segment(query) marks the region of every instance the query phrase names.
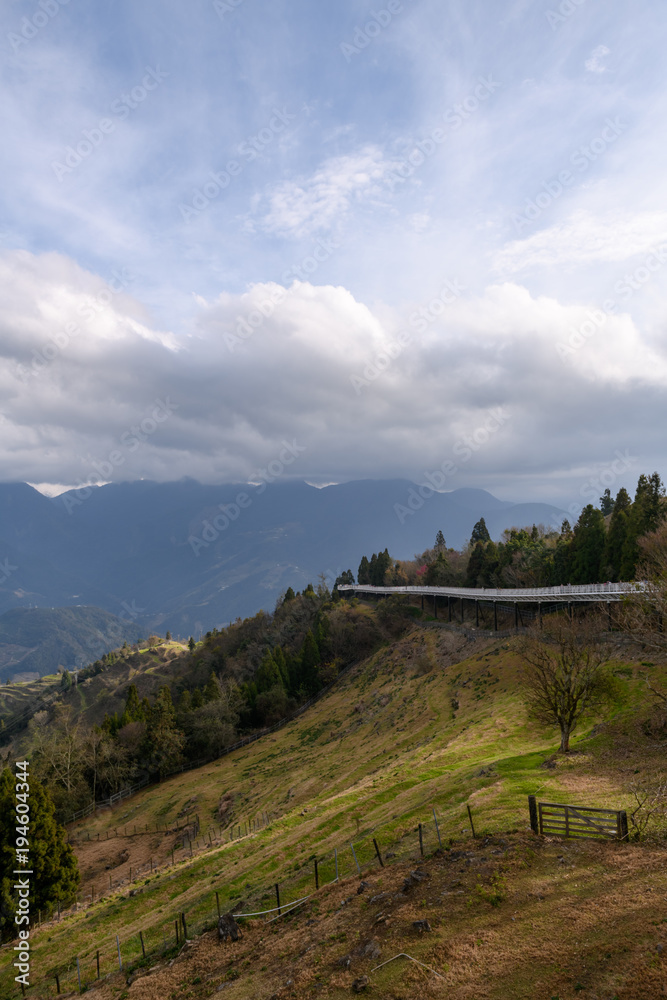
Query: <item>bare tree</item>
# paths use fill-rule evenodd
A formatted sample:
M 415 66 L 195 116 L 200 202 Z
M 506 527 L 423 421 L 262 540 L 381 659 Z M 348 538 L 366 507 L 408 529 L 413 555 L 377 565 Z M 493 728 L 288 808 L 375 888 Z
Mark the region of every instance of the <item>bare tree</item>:
M 645 836 L 649 825 L 655 823 L 660 827 L 664 826 L 664 822 L 667 815 L 667 780 L 663 773 L 650 778 L 646 778 L 633 782 L 629 789 L 632 799 L 633 808 L 628 812 L 628 816 L 633 838 L 638 840 Z
M 545 620 L 543 631 L 532 630 L 522 642 L 523 677 L 530 713 L 539 721 L 547 725 L 559 725 L 561 735 L 560 751 L 568 753 L 570 749 L 570 738 L 582 716 L 599 706 L 606 696 L 608 679 L 604 666 L 610 658 L 609 652 L 599 641 L 600 630 L 596 619 L 589 616 L 581 621 L 571 621 L 563 615 L 555 615 Z

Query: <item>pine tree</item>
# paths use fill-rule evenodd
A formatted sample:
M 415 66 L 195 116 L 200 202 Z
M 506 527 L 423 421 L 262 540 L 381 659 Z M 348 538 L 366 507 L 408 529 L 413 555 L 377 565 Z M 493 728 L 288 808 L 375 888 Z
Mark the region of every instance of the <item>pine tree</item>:
M 474 526 L 472 532 L 470 542 L 471 545 L 475 545 L 477 542 L 481 542 L 485 543 L 491 540 L 484 518 L 482 517 Z
M 614 506 L 614 502 L 612 499 L 610 489 L 606 488 L 603 494 L 600 498 L 600 510 L 605 517 L 612 513 Z
M 314 636 L 310 629 L 306 635 L 300 653 L 300 678 L 301 684 L 307 694 L 313 694 L 317 692 L 321 686 L 318 670 L 318 667 L 321 661 L 321 655 Z
M 604 518 L 602 512 L 589 503 L 582 511 L 574 531 L 574 537 L 572 543 L 572 575 L 571 582 L 578 584 L 589 584 L 601 582 L 601 578 L 606 537 Z
M 214 671 L 211 671 L 207 684 L 204 690 L 204 699 L 206 703 L 221 700 L 221 693 L 220 684 Z
M 290 673 L 287 659 L 281 646 L 277 646 L 272 651 L 273 658 L 281 677 L 283 687 L 288 690 L 290 686 Z
M 606 540 L 604 558 L 605 573 L 611 581 L 616 582 L 621 579 L 621 572 L 623 553 L 627 537 L 629 517 L 629 512 L 631 505 L 630 497 L 625 488 L 621 488 L 615 498 Z
M 66 831 L 55 819 L 55 808 L 49 793 L 34 776 L 28 775 L 30 824 L 27 838 L 29 842 L 28 867 L 32 872 L 30 879 L 30 904 L 33 917 L 40 910 L 45 911 L 56 905 L 59 899 L 62 906 L 67 906 L 73 901 L 80 879 L 76 857 L 66 839 Z M 17 827 L 15 788 L 17 780 L 9 768 L 5 768 L 0 776 L 0 935 L 5 942 L 16 937 L 17 926 L 14 921 L 18 897 L 14 886 L 17 880 L 13 870 L 17 869 L 15 847 L 17 839 Z
M 61 686 L 64 691 L 68 691 L 72 685 L 72 679 L 69 672 L 66 668 L 62 673 L 61 680 Z
M 647 533 L 656 530 L 665 518 L 664 496 L 665 490 L 659 475 L 656 471 L 649 477 L 643 474 L 639 476 L 634 502 L 630 510 L 620 569 L 621 580 L 630 581 L 634 579 L 639 555 L 638 539 Z
M 295 593 L 292 587 L 288 587 L 284 597 L 283 604 L 285 604 L 295 599 Z
M 482 541 L 478 540 L 475 545 L 470 554 L 467 569 L 465 585 L 467 587 L 474 588 L 482 585 L 480 579 L 483 572 L 485 560 L 485 547 Z
M 193 652 L 196 646 L 195 640 L 194 639 L 191 635 L 188 641 L 188 651 Z
M 164 685 L 160 690 L 148 718 L 143 747 L 144 758 L 150 770 L 157 770 L 162 777 L 183 763 L 182 751 L 185 744 L 185 738 L 182 732 L 176 727 L 175 712 L 170 689 Z
M 127 693 L 125 709 L 123 715 L 122 725 L 135 721 L 143 721 L 145 718 L 144 710 L 140 701 L 136 685 L 132 683 L 129 688 Z
M 357 579 L 359 584 L 370 584 L 370 566 L 368 558 L 364 555 L 361 560 L 358 570 Z
M 445 550 L 446 546 L 445 538 L 442 530 L 438 530 L 435 541 L 435 548 L 439 550 Z
M 255 676 L 255 682 L 258 693 L 266 692 L 277 686 L 283 686 L 282 675 L 273 657 L 271 650 L 267 650 L 264 656 Z

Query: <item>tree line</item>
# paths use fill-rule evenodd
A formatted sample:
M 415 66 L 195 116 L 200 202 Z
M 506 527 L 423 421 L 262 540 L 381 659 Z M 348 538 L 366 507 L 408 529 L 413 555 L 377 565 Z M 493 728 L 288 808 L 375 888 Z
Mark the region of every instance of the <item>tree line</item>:
M 386 607 L 378 617 L 367 608 L 343 602 L 322 584 L 316 589 L 309 584 L 301 594 L 289 587 L 271 615 L 261 611 L 222 630 L 214 629 L 168 663 L 176 675 L 153 695 L 148 694 L 150 678 L 142 677 L 140 654 L 128 648 L 109 655 L 79 673 L 79 683 L 84 675 L 96 676 L 126 658 L 136 675 L 124 691 L 124 707 L 89 725 L 67 699 L 69 684 L 65 682 L 60 700 L 50 709 L 36 712 L 18 743 L 21 752 L 31 760 L 33 771 L 52 795 L 60 820 L 95 800 L 103 799 L 146 775 L 162 776 L 192 761 L 215 758 L 241 736 L 283 719 L 336 678 L 339 670 L 370 653 L 393 633 L 404 612 Z
M 442 531 L 438 532 L 434 546 L 415 556 L 413 560 L 393 560 L 387 550 L 361 559 L 357 575 L 357 583 L 381 586 L 415 585 L 502 588 L 536 587 L 623 581 L 630 582 L 636 578 L 641 556 L 640 540 L 658 529 L 667 517 L 665 489 L 659 474 L 640 475 L 633 500 L 625 488 L 620 488 L 615 497 L 606 489 L 597 506 L 588 503 L 573 526 L 565 519 L 558 530 L 540 525 L 505 530 L 499 543 L 492 540 L 483 517 L 475 524 L 468 544 L 461 551 L 447 546 Z M 350 569 L 336 580 L 336 585 L 356 582 Z

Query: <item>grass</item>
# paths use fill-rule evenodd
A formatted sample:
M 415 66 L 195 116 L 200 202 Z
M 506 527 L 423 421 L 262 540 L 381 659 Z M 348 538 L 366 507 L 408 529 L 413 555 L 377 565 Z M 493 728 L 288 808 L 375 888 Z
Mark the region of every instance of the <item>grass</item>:
M 341 872 L 355 873 L 349 843 L 354 842 L 360 864 L 377 866 L 371 835 L 376 837 L 383 851 L 396 855 L 385 877 L 400 860 L 418 850 L 417 824 L 422 822 L 427 852 L 438 846 L 432 813 L 435 806 L 444 843 L 469 834 L 466 804 L 470 805 L 479 834 L 497 835 L 514 830 L 520 838 L 528 828 L 527 796 L 612 808 L 627 807 L 627 770 L 658 768 L 661 752 L 639 731 L 638 716 L 647 712 L 647 687 L 636 678 L 633 665 L 620 662 L 610 724 L 597 731 L 597 719 L 587 719 L 572 743 L 578 752 L 552 769 L 543 766 L 558 746 L 557 734 L 532 724 L 519 694 L 518 657 L 511 641 L 470 641 L 447 630 L 417 628 L 349 673 L 328 697 L 284 729 L 201 769 L 168 780 L 77 826 L 76 834 L 94 839 L 78 848 L 90 884 L 109 884 L 103 858 L 118 845 L 127 846 L 130 857 L 111 871 L 115 879 L 129 875 L 129 864 L 148 850 L 164 867 L 152 878 L 143 877 L 131 887 L 142 890 L 129 897 L 130 886 L 32 935 L 33 967 L 41 976 L 61 961 L 103 949 L 109 970 L 117 933 L 129 965 L 142 958 L 138 931 L 142 928 L 151 948 L 162 940 L 173 944 L 174 922 L 183 911 L 193 931 L 215 923 L 215 890 L 226 909 L 239 899 L 257 909 L 274 905 L 273 884 L 280 881 L 283 902 L 313 886 L 312 855 L 319 855 L 321 882 L 334 878 L 333 851 L 338 848 Z M 199 813 L 203 832 L 214 825 L 218 803 L 225 792 L 234 795 L 235 825 L 268 812 L 270 826 L 168 866 L 176 834 L 131 838 L 95 845 L 116 827 L 174 823 L 186 803 Z M 492 912 L 505 906 L 502 871 L 470 886 L 471 905 L 466 911 L 474 924 L 480 905 Z M 425 640 L 436 659 L 436 668 L 424 674 L 421 666 Z M 387 982 L 411 981 L 414 972 L 386 969 Z M 6 982 L 10 953 L 3 949 L 0 960 Z

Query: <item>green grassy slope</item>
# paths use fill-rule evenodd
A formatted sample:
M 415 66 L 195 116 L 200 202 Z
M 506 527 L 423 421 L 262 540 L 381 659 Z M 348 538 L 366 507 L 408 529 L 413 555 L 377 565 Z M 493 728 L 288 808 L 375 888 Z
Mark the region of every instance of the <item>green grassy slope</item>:
M 661 751 L 638 728 L 637 718 L 648 714 L 648 691 L 632 667 L 621 667 L 610 722 L 588 719 L 572 744 L 578 753 L 547 767 L 558 743 L 556 731 L 546 731 L 528 720 L 520 691 L 517 654 L 512 641 L 474 640 L 441 628 L 418 627 L 347 674 L 328 696 L 284 729 L 195 772 L 174 777 L 83 823 L 76 832 L 78 838 L 104 838 L 118 828 L 173 825 L 186 806 L 199 812 L 203 832 L 216 830 L 218 805 L 224 794 L 234 797 L 233 825 L 270 813 L 269 826 L 234 841 L 228 839 L 139 883 L 142 892 L 128 896 L 129 886 L 35 935 L 33 967 L 42 975 L 68 956 L 91 954 L 98 946 L 109 952 L 119 933 L 128 961 L 140 955 L 139 928 L 151 942 L 173 932 L 173 920 L 184 911 L 194 929 L 205 925 L 215 914 L 215 889 L 225 907 L 241 899 L 252 907 L 271 906 L 273 882 L 280 881 L 288 897 L 312 881 L 312 855 L 317 854 L 323 865 L 323 880 L 333 877 L 333 849 L 339 849 L 341 869 L 351 873 L 353 866 L 348 844 L 354 839 L 361 862 L 373 860 L 372 834 L 390 854 L 414 849 L 416 824 L 423 821 L 429 850 L 436 846 L 431 811 L 435 806 L 443 839 L 458 838 L 467 827 L 466 805 L 470 805 L 479 834 L 528 829 L 527 794 L 537 793 L 541 799 L 615 808 L 628 806 L 628 771 L 659 768 Z M 149 853 L 166 865 L 182 837 L 173 833 L 154 835 Z M 98 857 L 86 860 L 87 840 L 79 850 L 90 883 L 102 889 L 110 874 Z M 110 869 L 115 880 L 129 870 L 127 860 Z M 99 846 L 111 858 L 121 840 Z M 139 837 L 122 839 L 130 853 Z M 0 952 L 5 978 L 8 952 Z

